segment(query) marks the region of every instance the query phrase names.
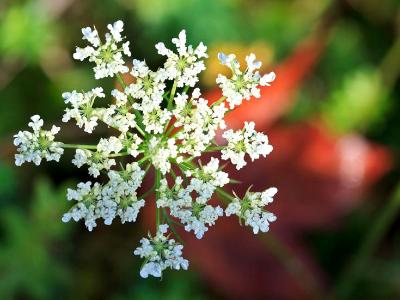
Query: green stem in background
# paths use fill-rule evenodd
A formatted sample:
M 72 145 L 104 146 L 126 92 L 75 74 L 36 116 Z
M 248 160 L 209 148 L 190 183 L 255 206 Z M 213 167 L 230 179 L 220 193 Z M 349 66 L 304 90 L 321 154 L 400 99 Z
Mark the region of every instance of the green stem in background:
M 145 134 L 143 130 L 142 117 L 140 113 L 136 110 L 133 110 L 137 120 L 139 124 L 136 127 L 140 133 L 144 136 L 145 136 Z M 122 77 L 120 74 L 116 74 L 116 77 L 120 85 L 125 89 L 127 86 Z M 133 104 L 135 102 L 133 98 L 129 95 L 127 95 L 129 100 L 130 104 Z M 140 131 L 139 129 L 140 127 Z
M 91 145 L 75 144 L 68 144 L 62 143 L 61 146 L 62 148 L 77 149 L 79 148 L 82 149 L 97 150 L 97 145 Z
M 175 80 L 172 87 L 171 92 L 168 103 L 167 108 L 169 110 L 171 110 L 173 105 L 173 98 L 174 98 L 177 86 L 177 81 Z
M 140 134 L 144 137 L 146 136 L 146 134 L 141 127 L 140 127 L 137 123 L 135 127 L 137 129 Z
M 277 238 L 270 232 L 266 234 L 258 234 L 257 237 L 269 251 L 271 255 L 275 257 L 295 279 L 299 281 L 303 287 L 307 289 L 310 293 L 310 299 L 323 299 L 322 294 L 321 288 L 320 286 L 303 262 L 282 242 Z M 224 200 L 232 201 L 236 198 L 221 188 L 217 188 L 216 191 L 219 196 Z
M 400 72 L 400 62 L 399 58 L 400 50 L 400 35 L 398 35 L 395 40 L 395 41 L 385 55 L 381 63 L 380 68 L 380 73 L 382 77 L 386 87 L 390 92 L 393 88 L 399 76 Z
M 280 240 L 270 231 L 266 234 L 261 234 L 257 235 L 258 239 L 264 244 L 272 256 L 275 257 L 278 262 L 283 265 L 287 272 L 291 274 L 296 281 L 307 291 L 309 295 L 309 299 L 313 299 L 317 300 L 324 299 L 322 288 L 314 275 L 310 271 L 301 258 L 299 258 L 293 250 L 288 247 L 285 243 Z
M 154 184 L 151 188 L 140 196 L 139 195 L 138 199 L 144 199 L 152 193 L 153 193 L 155 189 L 155 185 Z
M 120 152 L 122 153 L 109 154 L 108 157 L 118 157 L 130 155 L 129 154 L 128 152 Z
M 216 190 L 217 194 L 218 194 L 224 199 L 229 201 L 230 202 L 234 200 L 235 198 L 235 197 L 227 192 L 223 189 L 219 187 Z
M 156 202 L 160 197 L 159 186 L 160 188 L 161 174 L 160 172 L 157 168 L 155 171 L 155 182 L 156 198 Z M 161 208 L 157 207 L 157 203 L 155 203 L 156 209 L 156 231 L 157 233 L 160 223 L 160 209 Z
M 206 149 L 206 152 L 210 152 L 223 150 L 223 149 L 227 147 L 223 146 L 213 146 L 215 147 L 210 147 Z
M 139 165 L 148 160 L 149 158 L 149 156 L 144 156 L 144 157 L 137 161 L 137 162 Z
M 221 98 L 214 102 L 211 106 L 212 107 L 218 105 L 223 102 L 226 98 L 227 97 L 223 96 Z
M 183 240 L 177 232 L 175 228 L 174 223 L 170 218 L 167 213 L 164 207 L 162 210 L 162 213 L 166 221 L 169 226 L 169 227 L 174 235 L 180 244 L 181 242 L 182 246 L 184 244 Z
M 377 217 L 361 243 L 352 260 L 339 279 L 334 292 L 334 299 L 349 299 L 356 284 L 367 266 L 368 261 L 387 232 L 389 227 L 393 222 L 400 209 L 400 184 L 398 184 L 394 192 Z

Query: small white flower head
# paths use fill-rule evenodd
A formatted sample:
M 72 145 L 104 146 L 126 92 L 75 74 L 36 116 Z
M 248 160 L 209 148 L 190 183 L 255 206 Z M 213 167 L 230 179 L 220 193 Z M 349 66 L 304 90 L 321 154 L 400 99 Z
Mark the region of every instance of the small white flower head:
M 109 106 L 108 108 L 100 109 L 100 118 L 105 124 L 118 130 L 123 133 L 128 132 L 131 128 L 135 128 L 137 124 L 135 119 L 136 117 L 132 110 L 132 107 L 128 100 L 128 95 L 116 89 L 113 89 L 111 93 L 115 100 L 115 103 Z
M 88 92 L 84 93 L 79 93 L 75 91 L 62 93 L 62 96 L 66 104 L 70 104 L 71 107 L 65 109 L 65 113 L 62 120 L 63 122 L 67 122 L 71 119 L 75 119 L 78 127 L 80 128 L 84 128 L 84 131 L 88 133 L 92 133 L 94 129 L 98 124 L 98 120 L 101 113 L 101 109 L 93 108 L 94 103 L 96 98 L 104 98 L 105 96 L 101 87 L 97 87 Z
M 60 128 L 53 125 L 50 131 L 42 130 L 43 121 L 38 114 L 31 117 L 31 122 L 27 125 L 32 128 L 34 132 L 25 131 L 21 131 L 14 135 L 14 144 L 17 148 L 18 153 L 15 156 L 15 162 L 18 167 L 25 162 L 32 162 L 36 165 L 40 165 L 42 159 L 46 159 L 48 161 L 58 161 L 63 153 L 62 143 L 54 141 L 55 135 L 59 132 Z
M 163 132 L 165 126 L 169 121 L 171 117 L 171 112 L 166 109 L 162 109 L 157 105 L 152 105 L 154 106 L 149 105 L 146 109 L 143 110 L 143 123 L 145 127 L 146 132 L 152 134 L 150 133 L 158 134 Z
M 152 137 L 148 144 L 148 148 L 146 153 L 150 158 L 154 167 L 160 171 L 164 175 L 171 170 L 171 164 L 170 160 L 175 159 L 179 160 L 177 149 L 177 147 L 175 143 L 175 139 L 171 138 L 165 141 L 156 137 Z
M 177 105 L 173 112 L 176 119 L 174 126 L 183 127 L 183 129 L 176 137 L 182 141 L 178 152 L 188 154 L 194 157 L 200 157 L 215 136 L 218 129 L 225 129 L 225 123 L 223 119 L 226 111 L 225 105 L 222 103 L 216 106 L 210 107 L 207 100 L 200 98 L 200 94 L 198 90 L 194 90 L 192 97 L 189 101 L 187 94 L 178 94 L 175 98 L 175 102 Z
M 110 168 L 116 164 L 115 159 L 110 159 L 108 155 L 102 152 L 97 151 L 95 152 L 85 149 L 77 149 L 74 158 L 71 162 L 79 168 L 84 165 L 88 165 L 88 170 L 90 175 L 96 178 L 100 175 L 100 170 L 110 170 Z
M 131 96 L 135 99 L 142 99 L 143 101 L 140 110 L 145 108 L 149 102 L 152 105 L 160 105 L 163 99 L 163 95 L 165 87 L 166 87 L 164 82 L 166 79 L 165 71 L 162 69 L 155 72 L 151 71 L 147 65 L 145 61 L 141 61 L 134 59 L 132 68 L 131 73 L 135 78 L 135 82 L 129 85 L 125 90 L 126 93 Z
M 263 192 L 255 192 L 255 193 L 248 191 L 242 200 L 236 196 L 234 200 L 226 207 L 225 214 L 228 216 L 233 215 L 237 215 L 240 223 L 244 219 L 245 225 L 252 226 L 254 234 L 256 234 L 260 231 L 263 232 L 267 232 L 269 229 L 269 224 L 277 220 L 276 216 L 272 213 L 264 210 L 265 206 L 273 202 L 273 198 L 277 192 L 277 189 L 273 187 L 268 189 Z
M 131 133 L 129 132 L 125 134 L 121 134 L 119 138 L 120 139 L 123 146 L 131 156 L 136 157 L 142 152 L 139 149 L 139 148 L 143 141 L 137 134 Z
M 187 270 L 190 262 L 182 257 L 182 252 L 183 246 L 177 243 L 174 239 L 170 239 L 166 234 L 168 229 L 168 225 L 164 224 L 159 226 L 155 237 L 148 235 L 148 238 L 142 238 L 140 242 L 142 244 L 133 253 L 141 258 L 145 259 L 145 263 L 140 270 L 140 275 L 142 278 L 146 278 L 150 275 L 156 277 L 162 277 L 162 272 L 168 268 L 176 270 L 182 269 Z
M 84 48 L 77 47 L 76 51 L 73 55 L 74 59 L 82 61 L 88 58 L 92 62 L 96 65 L 93 69 L 95 73 L 95 78 L 100 79 L 106 77 L 112 77 L 119 73 L 127 73 L 129 70 L 125 64 L 123 58 L 123 54 L 127 56 L 131 55 L 129 48 L 129 42 L 124 42 L 121 47 L 120 43 L 124 40 L 121 34 L 123 30 L 123 22 L 119 20 L 114 23 L 107 26 L 110 32 L 105 34 L 105 43 L 101 43 L 97 30 L 87 27 L 82 29 L 83 39 L 88 41 L 91 45 Z
M 134 162 L 126 165 L 125 169 L 118 171 L 112 170 L 108 172 L 109 182 L 104 187 L 102 192 L 103 202 L 115 204 L 114 214 L 110 216 L 106 223 L 108 225 L 111 223 L 116 214 L 120 217 L 121 223 L 130 222 L 135 222 L 141 207 L 142 208 L 145 204 L 145 200 L 137 198 L 137 190 L 142 183 L 145 172 L 139 167 L 138 163 Z M 107 205 L 105 209 L 108 209 Z
M 108 138 L 109 139 L 101 138 L 97 146 L 97 151 L 107 155 L 113 153 L 117 154 L 118 153 L 123 149 L 123 145 L 120 139 L 114 136 L 110 136 L 112 137 Z
M 201 42 L 194 50 L 192 45 L 186 45 L 186 31 L 183 30 L 179 33 L 178 38 L 173 38 L 172 41 L 177 47 L 178 55 L 165 47 L 164 43 L 155 44 L 159 54 L 167 57 L 167 60 L 164 65 L 165 73 L 168 79 L 176 80 L 178 87 L 188 86 L 192 87 L 198 82 L 198 74 L 206 69 L 202 59 L 209 57 L 206 53 L 207 47 Z
M 97 212 L 97 208 L 98 202 L 101 198 L 102 188 L 100 184 L 96 182 L 92 187 L 92 183 L 89 181 L 85 183 L 79 183 L 76 190 L 72 189 L 68 189 L 67 194 L 67 200 L 75 200 L 77 203 L 66 213 L 64 215 L 62 219 L 63 222 L 67 222 L 72 219 L 76 222 L 82 219 L 85 219 L 85 224 L 90 232 L 96 225 L 96 220 L 100 217 Z
M 255 54 L 251 54 L 246 57 L 247 68 L 243 73 L 240 69 L 240 65 L 234 54 L 225 55 L 224 53 L 219 53 L 218 56 L 220 62 L 230 68 L 232 72 L 231 78 L 227 78 L 226 76 L 219 74 L 216 81 L 222 90 L 223 95 L 226 97 L 230 107 L 232 109 L 236 106 L 241 104 L 243 99 L 249 100 L 253 96 L 259 99 L 260 95 L 259 85 L 264 86 L 269 86 L 271 82 L 275 80 L 275 73 L 271 72 L 262 76 L 259 74 L 258 70 L 261 66 L 261 62 L 256 60 Z
M 222 136 L 228 141 L 227 146 L 221 151 L 222 155 L 222 159 L 227 160 L 229 159 L 232 163 L 232 164 L 236 165 L 236 169 L 240 169 L 247 164 L 245 160 L 245 154 L 249 155 L 252 161 L 259 158 L 260 156 L 264 157 L 272 152 L 273 148 L 268 142 L 268 137 L 264 134 L 260 132 L 255 131 L 255 122 L 245 122 L 244 129 L 236 131 L 230 130 L 225 131 Z

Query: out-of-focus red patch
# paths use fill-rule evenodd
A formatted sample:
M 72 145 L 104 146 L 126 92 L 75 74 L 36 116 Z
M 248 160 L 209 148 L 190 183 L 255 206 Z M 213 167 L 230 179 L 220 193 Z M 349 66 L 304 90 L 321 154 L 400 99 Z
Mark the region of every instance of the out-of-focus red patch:
M 278 260 L 275 252 L 260 239 L 253 235 L 248 228 L 240 227 L 236 217 L 222 218 L 205 234 L 204 239 L 198 240 L 191 234 L 179 230 L 183 235 L 185 242 L 184 254 L 189 258 L 193 267 L 200 272 L 209 283 L 229 299 L 322 299 L 315 292 L 315 286 L 324 287 L 325 281 L 323 273 L 318 267 L 302 240 L 303 231 L 330 226 L 336 222 L 338 218 L 355 206 L 369 187 L 390 169 L 392 163 L 389 152 L 381 146 L 371 144 L 359 135 L 335 136 L 323 127 L 319 121 L 282 126 L 271 126 L 291 105 L 296 91 L 317 60 L 324 47 L 324 42 L 317 40 L 310 40 L 295 51 L 292 56 L 274 70 L 278 77 L 271 87 L 261 87 L 262 98 L 258 100 L 244 101 L 243 105 L 235 109 L 227 118 L 228 128 L 242 128 L 244 121 L 252 120 L 256 122 L 256 130 L 266 132 L 275 150 L 266 158 L 262 158 L 238 171 L 231 165 L 227 169 L 232 178 L 239 179 L 243 183 L 232 186 L 238 194 L 242 194 L 252 184 L 255 192 L 275 185 L 279 190 L 274 202 L 267 209 L 275 213 L 279 219 L 271 227 L 276 236 L 304 263 L 309 279 L 297 274 L 298 265 L 285 266 L 282 259 Z M 154 200 L 146 207 L 144 217 L 146 228 L 154 228 Z M 206 95 L 207 99 L 217 100 L 221 95 L 219 91 L 215 91 Z M 268 239 L 268 233 L 262 237 Z

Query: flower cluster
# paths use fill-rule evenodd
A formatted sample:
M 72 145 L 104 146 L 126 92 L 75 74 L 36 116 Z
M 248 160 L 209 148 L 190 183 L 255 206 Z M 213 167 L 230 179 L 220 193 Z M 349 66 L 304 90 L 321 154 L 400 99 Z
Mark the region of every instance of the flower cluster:
M 262 63 L 256 60 L 255 54 L 251 54 L 246 57 L 247 68 L 243 73 L 240 69 L 240 65 L 234 54 L 226 55 L 223 53 L 219 53 L 218 57 L 222 64 L 228 66 L 232 72 L 232 77 L 230 78 L 219 74 L 217 78 L 217 82 L 221 88 L 224 96 L 226 97 L 230 107 L 232 109 L 236 106 L 241 104 L 243 99 L 249 100 L 251 96 L 258 98 L 260 97 L 260 90 L 257 86 L 269 86 L 271 82 L 275 80 L 275 73 L 273 72 L 261 76 L 257 70 L 261 67 Z
M 254 234 L 256 234 L 260 231 L 263 232 L 267 232 L 269 229 L 269 223 L 276 221 L 276 217 L 274 214 L 264 210 L 263 208 L 267 205 L 273 202 L 273 197 L 277 192 L 277 188 L 270 188 L 262 192 L 258 192 L 252 193 L 248 191 L 242 200 L 236 196 L 233 200 L 227 207 L 225 211 L 227 216 L 233 215 L 237 215 L 240 221 L 244 220 L 246 225 L 252 226 Z
M 176 241 L 165 236 L 168 230 L 168 225 L 164 224 L 159 226 L 155 237 L 141 238 L 141 246 L 134 251 L 134 254 L 139 256 L 145 259 L 145 263 L 140 272 L 141 277 L 146 278 L 150 275 L 156 277 L 162 277 L 162 271 L 168 268 L 177 270 L 181 269 L 187 270 L 189 263 L 187 260 L 182 257 L 182 252 L 183 246 L 175 242 Z
M 60 128 L 53 125 L 50 131 L 42 130 L 43 121 L 38 114 L 31 117 L 31 122 L 27 125 L 32 128 L 34 132 L 24 131 L 20 131 L 18 134 L 14 135 L 14 145 L 18 147 L 17 151 L 20 152 L 15 157 L 16 161 L 16 165 L 20 166 L 25 162 L 32 162 L 36 165 L 40 165 L 43 158 L 49 161 L 59 161 L 60 158 L 64 151 L 61 143 L 54 141 L 55 135 L 59 132 Z
M 72 189 L 68 189 L 67 195 L 67 199 L 76 201 L 73 207 L 63 216 L 62 221 L 67 222 L 72 219 L 76 222 L 84 218 L 85 224 L 90 232 L 96 225 L 96 220 L 102 218 L 105 225 L 110 225 L 115 217 L 119 216 L 122 223 L 136 221 L 140 208 L 144 206 L 145 202 L 143 199 L 138 199 L 137 194 L 137 190 L 141 185 L 145 172 L 141 170 L 138 164 L 135 162 L 126 165 L 125 169 L 118 171 L 112 170 L 108 172 L 109 182 L 103 186 L 96 182 L 92 187 L 92 182 L 79 183 L 76 190 Z
M 205 70 L 206 47 L 201 43 L 196 47 L 187 44 L 184 29 L 172 41 L 177 50 L 170 50 L 162 42 L 155 45 L 159 54 L 166 57 L 165 63 L 157 70 L 151 70 L 144 61 L 134 59 L 128 65 L 124 60 L 124 56 L 130 56 L 129 42 L 124 42 L 122 20 L 106 26 L 109 31 L 102 42 L 96 28 L 82 28 L 83 38 L 91 45 L 77 49 L 73 55 L 75 59 L 94 62 L 94 79 L 111 77 L 118 81 L 120 87 L 107 92 L 101 87 L 95 87 L 88 91 L 78 91 L 64 92 L 62 96 L 67 107 L 62 122 L 74 121 L 78 127 L 91 134 L 101 122 L 110 128 L 110 135 L 99 139 L 96 144 L 70 144 L 54 141 L 59 128 L 54 125 L 50 131 L 42 130 L 43 122 L 39 116 L 33 116 L 29 125 L 34 132 L 23 131 L 16 134 L 14 142 L 17 147 L 16 165 L 31 161 L 38 166 L 42 159 L 58 161 L 65 149 L 75 149 L 75 155 L 71 162 L 79 168 L 87 168 L 89 175 L 98 180 L 79 183 L 75 189 L 67 189 L 67 199 L 71 201 L 71 207 L 62 218 L 63 222 L 83 220 L 89 231 L 97 226 L 99 219 L 108 226 L 117 218 L 123 223 L 136 221 L 140 210 L 156 194 L 156 207 L 155 234 L 141 240 L 141 245 L 133 252 L 145 260 L 139 275 L 145 278 L 149 276 L 160 277 L 165 269 L 188 269 L 188 261 L 182 257 L 183 246 L 171 238 L 174 234 L 177 241 L 181 240 L 175 226 L 179 225 L 199 239 L 224 215 L 236 215 L 256 233 L 268 231 L 269 224 L 277 218 L 263 208 L 271 201 L 277 189 L 271 188 L 261 193 L 248 193 L 241 199 L 225 190 L 227 185 L 235 182 L 224 169 L 221 159 L 229 161 L 239 169 L 246 165 L 245 156 L 249 155 L 252 161 L 270 153 L 272 149 L 265 134 L 256 131 L 254 122 L 246 122 L 242 130 L 234 131 L 230 129 L 222 133 L 227 145 L 218 145 L 215 138 L 219 131 L 226 129 L 224 117 L 245 99 L 260 96 L 259 85 L 267 85 L 274 80 L 276 74 L 272 73 L 261 76 L 257 71 L 261 65 L 252 54 L 247 57 L 247 68 L 243 73 L 234 55 L 219 54 L 220 61 L 232 70 L 232 78 L 218 75 L 217 82 L 221 87 L 223 96 L 214 103 L 202 96 L 200 89 L 195 87 L 201 71 Z M 148 191 L 143 190 L 142 183 L 145 177 L 153 177 L 154 184 Z M 229 203 L 218 204 L 215 195 Z M 128 84 L 125 80 L 128 76 L 132 77 Z M 202 155 L 209 153 L 207 161 Z
M 73 55 L 73 58 L 82 61 L 86 59 L 97 64 L 93 69 L 95 73 L 95 78 L 100 79 L 106 77 L 112 77 L 119 73 L 126 73 L 130 70 L 125 64 L 123 57 L 123 53 L 127 56 L 131 56 L 131 53 L 129 49 L 129 41 L 119 45 L 123 40 L 121 34 L 123 30 L 123 22 L 119 20 L 112 24 L 110 24 L 106 27 L 110 30 L 105 36 L 105 43 L 103 44 L 96 29 L 88 27 L 82 29 L 83 39 L 88 41 L 91 45 L 84 48 L 77 47 L 76 51 Z
M 247 164 L 244 158 L 247 153 L 253 161 L 259 158 L 261 154 L 264 157 L 272 152 L 273 148 L 272 146 L 268 144 L 268 137 L 264 134 L 260 132 L 255 131 L 255 122 L 245 122 L 244 128 L 242 130 L 234 131 L 231 129 L 224 132 L 222 136 L 228 141 L 227 147 L 221 150 L 222 155 L 222 159 L 229 160 L 235 165 L 237 169 L 241 169 L 243 167 Z

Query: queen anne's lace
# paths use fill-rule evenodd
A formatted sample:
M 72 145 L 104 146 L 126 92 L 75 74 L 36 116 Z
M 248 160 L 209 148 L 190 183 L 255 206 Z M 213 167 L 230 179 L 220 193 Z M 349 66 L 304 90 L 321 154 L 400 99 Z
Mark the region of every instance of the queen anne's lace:
M 156 277 L 162 277 L 162 271 L 168 268 L 177 270 L 181 269 L 187 270 L 189 263 L 187 260 L 182 257 L 182 252 L 183 246 L 175 242 L 175 240 L 169 238 L 165 235 L 168 230 L 168 225 L 164 224 L 159 226 L 155 237 L 148 236 L 148 238 L 141 238 L 141 246 L 134 251 L 134 254 L 144 258 L 146 263 L 142 267 L 140 273 L 140 277 L 146 278 L 150 275 Z
M 277 192 L 277 188 L 270 188 L 262 192 L 252 193 L 248 191 L 242 201 L 240 198 L 236 197 L 233 200 L 227 207 L 225 211 L 227 216 L 233 215 L 237 215 L 240 220 L 244 220 L 246 225 L 252 226 L 254 234 L 256 234 L 260 231 L 263 232 L 267 232 L 269 229 L 269 223 L 276 221 L 276 217 L 274 214 L 264 210 L 263 208 L 267 205 L 273 202 L 273 197 Z
M 224 53 L 219 53 L 218 57 L 222 64 L 223 64 L 230 68 L 232 72 L 231 79 L 219 74 L 216 81 L 221 88 L 224 96 L 226 97 L 231 109 L 241 104 L 243 99 L 249 100 L 251 96 L 258 98 L 260 97 L 260 91 L 258 87 L 259 85 L 264 86 L 269 86 L 271 82 L 275 80 L 275 73 L 273 72 L 261 76 L 257 70 L 261 67 L 262 63 L 256 60 L 255 54 L 251 54 L 246 57 L 247 68 L 243 73 L 240 69 L 240 65 L 234 54 L 225 55 Z
M 252 161 L 270 153 L 272 148 L 265 133 L 256 132 L 254 122 L 245 122 L 243 130 L 234 131 L 229 129 L 222 133 L 227 145 L 218 145 L 215 138 L 218 132 L 226 129 L 224 118 L 228 112 L 228 105 L 232 110 L 245 99 L 260 96 L 259 85 L 266 86 L 275 79 L 275 73 L 260 76 L 257 70 L 262 66 L 251 53 L 246 59 L 247 69 L 242 72 L 234 55 L 219 55 L 221 62 L 232 70 L 231 78 L 219 75 L 216 81 L 222 89 L 223 96 L 213 104 L 202 95 L 199 88 L 195 88 L 200 72 L 205 69 L 206 47 L 201 43 L 196 47 L 187 44 L 185 30 L 181 31 L 177 38 L 171 39 L 178 51 L 169 50 L 162 42 L 156 45 L 157 52 L 167 58 L 164 65 L 155 71 L 151 70 L 144 61 L 133 59 L 130 70 L 122 58 L 131 55 L 128 42 L 124 42 L 122 20 L 107 26 L 108 32 L 102 42 L 96 29 L 88 27 L 82 29 L 83 39 L 91 45 L 77 49 L 73 56 L 77 60 L 88 60 L 94 63 L 94 78 L 115 77 L 120 86 L 106 93 L 100 86 L 85 92 L 74 90 L 62 95 L 67 106 L 62 120 L 66 122 L 72 120 L 87 133 L 92 133 L 97 127 L 104 132 L 108 127 L 110 134 L 99 139 L 95 145 L 69 144 L 54 141 L 59 128 L 54 125 L 50 131 L 42 130 L 43 122 L 39 116 L 33 116 L 29 125 L 34 132 L 22 131 L 15 135 L 14 143 L 17 147 L 16 165 L 31 161 L 38 166 L 43 159 L 58 161 L 66 147 L 76 150 L 72 163 L 79 168 L 84 166 L 92 177 L 100 182 L 80 182 L 75 189 L 68 189 L 66 198 L 74 204 L 62 218 L 63 222 L 83 220 L 89 231 L 93 230 L 101 219 L 106 226 L 118 219 L 122 223 L 136 221 L 139 212 L 150 195 L 156 193 L 156 235 L 141 239 L 141 245 L 133 252 L 145 260 L 139 275 L 161 277 L 164 269 L 188 269 L 188 261 L 182 257 L 182 246 L 167 235 L 168 226 L 179 241 L 180 238 L 174 224 L 178 224 L 200 240 L 224 213 L 223 205 L 218 205 L 213 197 L 217 194 L 230 202 L 225 209 L 225 215 L 237 215 L 240 221 L 253 228 L 254 233 L 266 232 L 276 217 L 263 209 L 271 201 L 277 190 L 273 188 L 261 193 L 247 193 L 242 200 L 222 189 L 232 181 L 217 157 L 229 161 L 239 169 L 246 165 L 245 156 L 249 156 Z M 141 186 L 145 176 L 154 177 L 154 186 L 145 192 Z M 128 85 L 123 79 L 132 75 Z M 204 153 L 210 153 L 207 159 L 201 158 Z
M 105 43 L 103 44 L 100 39 L 97 30 L 87 27 L 82 29 L 83 39 L 88 41 L 91 45 L 84 48 L 77 47 L 76 51 L 73 55 L 73 58 L 81 61 L 88 59 L 96 64 L 96 65 L 93 69 L 95 73 L 95 78 L 100 79 L 106 77 L 112 77 L 119 73 L 127 73 L 129 70 L 123 59 L 123 54 L 127 56 L 131 56 L 131 53 L 129 49 L 129 41 L 119 45 L 123 40 L 121 34 L 123 30 L 123 21 L 117 21 L 113 24 L 110 24 L 106 27 L 110 30 L 105 36 Z
M 255 122 L 245 122 L 244 129 L 238 131 L 228 130 L 223 133 L 223 137 L 228 141 L 226 148 L 221 150 L 222 155 L 222 159 L 229 160 L 235 165 L 237 169 L 240 169 L 248 163 L 244 160 L 245 154 L 249 155 L 252 161 L 259 158 L 260 155 L 265 157 L 266 155 L 270 154 L 274 147 L 268 144 L 268 138 L 265 134 L 255 131 Z
M 60 128 L 53 125 L 50 131 L 42 130 L 43 121 L 38 114 L 31 117 L 31 122 L 27 125 L 32 128 L 34 132 L 25 131 L 21 131 L 14 135 L 14 145 L 18 147 L 17 151 L 20 152 L 15 155 L 16 165 L 20 166 L 25 162 L 32 162 L 36 165 L 40 165 L 43 158 L 49 161 L 59 161 L 60 158 L 64 151 L 61 143 L 54 141 L 55 135 L 59 132 Z

